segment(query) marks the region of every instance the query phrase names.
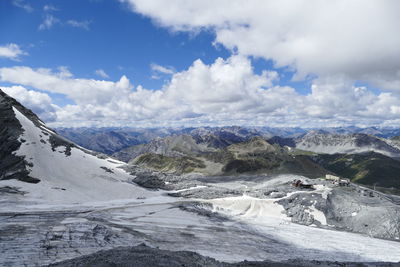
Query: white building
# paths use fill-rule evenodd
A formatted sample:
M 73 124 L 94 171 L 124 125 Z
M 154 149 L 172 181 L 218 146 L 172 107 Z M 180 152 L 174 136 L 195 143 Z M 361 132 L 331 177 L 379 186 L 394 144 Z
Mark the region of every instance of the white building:
M 333 181 L 338 182 L 340 181 L 340 177 L 328 174 L 326 174 L 325 178 L 326 180 L 330 180 Z

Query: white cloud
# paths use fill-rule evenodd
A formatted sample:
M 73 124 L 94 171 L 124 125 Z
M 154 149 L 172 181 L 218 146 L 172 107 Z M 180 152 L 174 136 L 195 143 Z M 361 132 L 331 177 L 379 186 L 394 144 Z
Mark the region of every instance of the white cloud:
M 45 14 L 44 19 L 40 25 L 39 25 L 38 29 L 41 30 L 46 30 L 50 29 L 56 24 L 60 23 L 60 20 L 54 16 L 50 14 Z
M 67 68 L 61 67 L 56 71 L 48 69 L 34 69 L 27 67 L 0 68 L 0 81 L 33 87 L 42 91 L 63 94 L 77 104 L 56 109 L 57 122 L 52 125 L 74 126 L 93 125 L 99 126 L 112 125 L 156 126 L 169 125 L 231 125 L 235 124 L 281 126 L 316 126 L 359 125 L 400 124 L 398 118 L 400 111 L 400 95 L 389 92 L 375 94 L 366 87 L 355 87 L 350 79 L 343 75 L 315 79 L 311 85 L 311 93 L 302 96 L 293 88 L 279 85 L 279 75 L 273 71 L 265 71 L 260 74 L 255 74 L 249 58 L 237 55 L 226 59 L 218 58 L 210 66 L 197 59 L 187 70 L 172 74 L 171 79 L 159 90 L 148 90 L 139 85 L 134 87 L 129 79 L 124 76 L 116 82 L 75 78 Z
M 196 59 L 188 69 L 178 72 L 172 67 L 151 64 L 152 78 L 170 77 L 161 90 L 151 90 L 135 85 L 125 76 L 116 81 L 75 78 L 67 67 L 60 67 L 56 70 L 41 68 L 37 69 L 21 66 L 0 68 L 0 81 L 14 84 L 19 86 L 5 87 L 9 93 L 44 116 L 60 125 L 135 125 L 139 126 L 184 124 L 189 125 L 203 124 L 226 125 L 233 124 L 293 126 L 331 126 L 347 124 L 370 125 L 400 125 L 400 93 L 395 91 L 400 88 L 400 36 L 398 32 L 400 18 L 397 13 L 400 2 L 392 0 L 321 1 L 317 0 L 255 0 L 244 2 L 239 0 L 193 1 L 119 0 L 130 5 L 134 11 L 150 17 L 159 25 L 177 31 L 197 32 L 205 29 L 215 32 L 215 42 L 235 51 L 229 59 L 218 58 L 211 65 Z M 279 76 L 277 72 L 268 70 L 256 74 L 248 56 L 274 60 L 275 67 L 286 67 L 297 72 L 296 79 L 302 79 L 308 75 L 316 78 L 310 81 L 310 94 L 302 95 L 293 88 L 279 85 Z M 16 60 L 25 53 L 14 43 L 0 48 L 0 56 Z M 52 104 L 50 96 L 42 92 L 61 93 L 76 103 L 62 107 Z M 56 9 L 44 6 L 45 13 L 44 21 L 38 29 L 48 29 L 61 21 L 48 13 Z M 90 22 L 71 20 L 62 23 L 89 30 Z M 364 81 L 385 90 L 377 93 L 364 86 L 356 86 L 354 81 Z M 94 73 L 104 79 L 110 79 L 105 71 L 99 68 Z M 20 85 L 32 87 L 40 91 L 28 90 Z
M 63 94 L 67 95 L 78 102 L 78 104 L 96 104 L 101 105 L 112 100 L 109 95 L 129 92 L 132 86 L 129 83 L 129 81 L 124 75 L 119 82 L 101 81 L 90 79 L 75 79 L 66 67 L 60 67 L 58 71 L 56 72 L 46 68 L 34 69 L 28 67 L 18 66 L 17 67 L 5 68 L 0 68 L 0 80 L 33 87 L 41 90 Z
M 80 28 L 85 30 L 89 30 L 90 29 L 89 26 L 91 23 L 90 21 L 82 21 L 72 20 L 68 20 L 66 23 L 71 26 L 73 27 Z
M 12 1 L 13 5 L 14 5 L 18 7 L 23 9 L 28 12 L 33 12 L 34 8 L 33 10 L 32 6 L 26 3 L 22 0 L 14 0 Z
M 260 104 L 265 104 L 269 99 L 273 89 L 266 89 L 272 86 L 272 82 L 276 79 L 276 72 L 271 73 L 265 72 L 260 75 L 254 74 L 249 60 L 239 56 L 234 56 L 226 60 L 219 58 L 211 65 L 206 65 L 200 60 L 196 60 L 188 70 L 177 73 L 172 77 L 171 82 L 165 86 L 165 97 L 172 100 L 179 101 L 179 106 L 184 106 L 192 112 L 198 114 L 229 113 L 233 111 L 240 112 L 247 112 L 253 109 L 266 109 L 273 111 L 276 103 L 268 103 L 268 106 L 264 106 L 260 107 Z
M 106 78 L 105 79 L 109 78 L 109 75 L 102 69 L 96 69 L 94 73 L 98 76 L 102 78 Z
M 27 55 L 28 53 L 22 50 L 19 46 L 19 45 L 12 43 L 2 46 L 0 46 L 0 57 L 7 58 L 12 60 L 19 61 L 19 57 L 23 55 Z
M 249 55 L 273 60 L 278 67 L 288 66 L 296 70 L 298 80 L 309 74 L 315 74 L 322 77 L 344 75 L 353 80 L 362 80 L 385 89 L 400 89 L 400 36 L 398 32 L 400 25 L 400 17 L 397 12 L 400 8 L 400 2 L 395 0 L 355 0 L 350 2 L 346 0 L 330 1 L 308 0 L 256 0 L 248 1 L 244 4 L 242 0 L 225 0 L 215 1 L 211 0 L 193 1 L 173 0 L 169 1 L 155 0 L 119 0 L 128 4 L 134 11 L 150 17 L 158 24 L 176 31 L 187 31 L 196 32 L 202 29 L 212 29 L 216 35 L 216 42 L 243 55 Z
M 254 74 L 249 60 L 243 57 L 233 57 L 226 60 L 218 59 L 211 65 L 206 65 L 198 59 L 188 70 L 173 75 L 171 81 L 160 90 L 148 90 L 138 86 L 134 88 L 128 79 L 124 76 L 116 82 L 74 78 L 68 70 L 63 68 L 58 71 L 53 71 L 49 69 L 33 69 L 25 67 L 0 68 L 0 81 L 23 85 L 50 92 L 64 94 L 77 104 L 67 106 L 57 112 L 57 116 L 60 122 L 71 123 L 79 120 L 87 122 L 99 120 L 120 123 L 160 124 L 162 121 L 166 122 L 186 120 L 208 120 L 212 117 L 231 120 L 233 112 L 237 111 L 235 116 L 239 118 L 240 111 L 247 116 L 253 112 L 259 112 L 266 113 L 274 111 L 285 99 L 276 99 L 277 91 L 281 90 L 293 95 L 294 90 L 290 88 L 269 88 L 277 77 L 275 72 L 264 72 L 260 75 Z
M 19 101 L 19 102 L 33 110 L 40 118 L 48 122 L 52 122 L 56 120 L 56 110 L 60 108 L 52 103 L 52 99 L 47 94 L 31 90 L 27 90 L 27 89 L 21 86 L 12 86 L 10 87 L 0 87 L 0 90 L 4 91 L 5 93 Z
M 59 11 L 59 9 L 54 6 L 50 4 L 48 5 L 44 5 L 43 8 L 44 14 L 44 18 L 38 29 L 41 30 L 51 29 L 54 25 L 58 24 L 67 25 L 77 28 L 80 28 L 88 31 L 90 28 L 91 21 L 86 20 L 82 21 L 75 20 L 71 19 L 66 21 L 62 21 L 53 15 L 51 13 L 55 11 Z
M 343 76 L 339 76 L 337 77 L 321 78 L 314 80 L 311 86 L 311 93 L 306 98 L 304 104 L 304 110 L 307 115 L 315 117 L 330 119 L 339 117 L 355 115 L 359 111 L 364 109 L 375 100 L 376 96 L 374 95 L 364 87 L 354 87 L 351 81 Z
M 54 6 L 50 4 L 49 5 L 45 5 L 43 8 L 44 11 L 48 12 L 55 11 L 59 11 L 59 9 Z
M 153 63 L 149 66 L 151 67 L 152 71 L 165 74 L 174 74 L 175 72 L 174 68 L 170 67 L 167 67 L 163 66 Z

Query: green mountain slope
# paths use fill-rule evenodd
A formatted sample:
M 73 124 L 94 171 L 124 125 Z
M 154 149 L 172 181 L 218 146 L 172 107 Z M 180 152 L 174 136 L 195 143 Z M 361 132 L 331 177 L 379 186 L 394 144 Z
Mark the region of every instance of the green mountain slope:
M 154 170 L 167 172 L 180 173 L 198 172 L 208 175 L 240 174 L 249 173 L 286 174 L 296 174 L 303 175 L 314 178 L 323 176 L 328 172 L 306 156 L 300 155 L 296 156 L 288 154 L 287 150 L 277 145 L 272 145 L 260 137 L 255 137 L 248 141 L 231 145 L 225 148 L 207 152 L 200 152 L 196 154 L 192 152 L 182 156 L 175 156 L 152 153 L 146 153 L 135 158 L 132 163 L 140 165 Z
M 335 154 L 331 155 L 325 154 L 310 157 L 317 163 L 326 169 L 339 175 L 350 179 L 354 182 L 366 185 L 373 186 L 375 185 L 379 187 L 392 188 L 390 187 L 400 189 L 400 161 L 378 153 L 368 152 L 369 153 L 357 154 Z

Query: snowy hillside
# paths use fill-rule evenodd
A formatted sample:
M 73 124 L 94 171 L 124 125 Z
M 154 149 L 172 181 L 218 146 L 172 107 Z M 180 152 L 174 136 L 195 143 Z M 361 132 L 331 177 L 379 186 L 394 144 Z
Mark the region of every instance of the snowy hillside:
M 0 186 L 12 188 L 26 194 L 25 200 L 41 203 L 80 203 L 90 201 L 97 201 L 134 198 L 150 195 L 148 191 L 135 185 L 129 181 L 134 178 L 118 167 L 125 163 L 108 158 L 103 159 L 96 156 L 92 152 L 85 150 L 62 138 L 46 126 L 36 116 L 29 114 L 27 110 L 15 102 L 5 101 L 6 96 L 1 96 L 3 101 L 2 106 L 3 113 L 8 108 L 9 120 L 14 120 L 14 128 L 19 128 L 19 133 L 14 136 L 15 149 L 2 154 L 2 162 L 10 162 L 8 169 L 0 181 Z M 14 162 L 20 167 L 17 171 L 23 170 L 30 179 L 20 179 L 21 176 L 11 176 L 16 170 L 11 168 Z M 6 145 L 7 139 L 2 145 Z M 5 127 L 4 132 L 9 128 Z

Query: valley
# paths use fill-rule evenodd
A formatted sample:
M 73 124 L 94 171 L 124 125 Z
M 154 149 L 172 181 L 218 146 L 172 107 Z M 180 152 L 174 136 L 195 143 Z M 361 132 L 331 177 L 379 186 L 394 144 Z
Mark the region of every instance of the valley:
M 375 152 L 355 154 L 319 154 L 275 143 L 251 131 L 235 135 L 224 132 L 224 136 L 212 137 L 186 135 L 171 135 L 134 147 L 127 148 L 124 153 L 111 156 L 91 151 L 65 139 L 49 128 L 33 113 L 3 93 L 0 96 L 0 111 L 5 121 L 0 125 L 3 141 L 2 166 L 0 184 L 0 266 L 71 266 L 75 260 L 93 263 L 107 255 L 108 260 L 128 265 L 127 258 L 137 255 L 133 261 L 140 265 L 160 264 L 167 256 L 171 265 L 246 266 L 274 264 L 305 266 L 334 266 L 335 262 L 361 263 L 375 265 L 378 261 L 392 267 L 400 261 L 400 197 L 382 193 L 355 183 L 342 186 L 324 178 L 326 174 L 351 175 L 342 169 L 341 161 L 347 162 L 350 156 L 355 166 L 373 168 L 364 162 L 373 157 L 389 164 L 396 159 Z M 383 187 L 395 183 L 385 175 L 376 176 L 371 173 L 370 177 L 380 181 Z M 128 163 L 118 160 L 116 155 L 135 155 Z

